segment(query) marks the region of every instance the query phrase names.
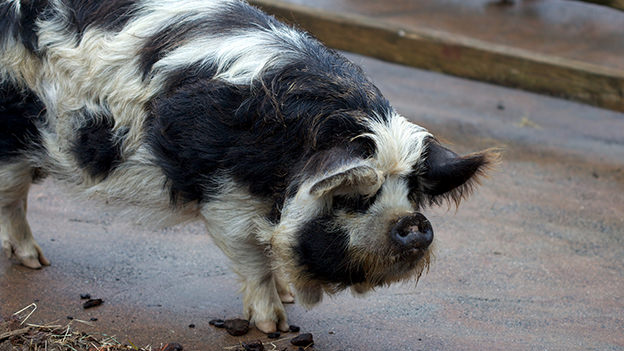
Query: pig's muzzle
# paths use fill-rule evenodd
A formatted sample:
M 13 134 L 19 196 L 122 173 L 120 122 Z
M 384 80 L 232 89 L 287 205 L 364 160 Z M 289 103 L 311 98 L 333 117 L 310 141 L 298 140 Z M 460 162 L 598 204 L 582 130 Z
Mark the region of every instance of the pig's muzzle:
M 420 213 L 416 212 L 410 215 L 400 218 L 391 229 L 389 234 L 394 249 L 397 254 L 401 254 L 422 251 L 426 250 L 429 247 L 433 240 L 433 229 L 428 219 Z

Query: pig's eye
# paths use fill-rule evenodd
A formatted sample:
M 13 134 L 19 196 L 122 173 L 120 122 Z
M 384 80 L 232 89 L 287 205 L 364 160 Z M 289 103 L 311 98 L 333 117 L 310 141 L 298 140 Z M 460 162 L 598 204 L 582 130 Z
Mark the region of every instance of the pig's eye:
M 333 209 L 341 209 L 350 212 L 365 213 L 374 203 L 381 192 L 381 187 L 375 194 L 371 195 L 351 194 L 353 195 L 335 195 L 333 198 Z

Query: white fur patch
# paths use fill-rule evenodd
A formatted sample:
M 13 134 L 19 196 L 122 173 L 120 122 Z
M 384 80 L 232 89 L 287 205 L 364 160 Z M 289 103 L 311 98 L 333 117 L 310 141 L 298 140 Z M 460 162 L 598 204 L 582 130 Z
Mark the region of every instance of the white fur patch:
M 365 214 L 339 215 L 339 220 L 342 227 L 349 232 L 350 246 L 352 248 L 363 250 L 370 250 L 377 248 L 382 252 L 386 249 L 387 243 L 387 239 L 385 233 L 389 232 L 391 226 L 395 223 L 398 218 L 412 214 L 416 210 L 408 199 L 409 191 L 406 181 L 395 175 L 387 178 L 382 186 L 380 195 L 376 199 L 374 203 Z
M 369 127 L 372 132 L 365 135 L 375 142 L 377 151 L 374 157 L 375 166 L 381 171 L 388 175 L 406 175 L 412 172 L 415 166 L 417 167 L 422 161 L 422 155 L 425 148 L 425 140 L 432 135 L 425 129 L 408 121 L 397 113 L 392 111 L 387 123 L 380 118 L 372 118 L 369 122 Z
M 248 29 L 243 30 L 233 35 L 207 35 L 189 42 L 173 51 L 154 65 L 154 71 L 161 73 L 166 73 L 196 63 L 216 67 L 216 78 L 235 84 L 249 85 L 264 72 L 272 68 L 278 68 L 293 60 L 301 54 L 303 34 L 284 26 L 278 27 L 273 26 L 269 29 L 257 28 L 252 30 Z
M 286 313 L 280 300 L 275 281 L 269 244 L 265 239 L 270 237 L 273 228 L 264 217 L 270 210 L 270 205 L 253 196 L 243 187 L 237 185 L 233 180 L 226 176 L 222 176 L 219 180 L 220 188 L 219 194 L 202 206 L 201 212 L 208 231 L 217 245 L 232 262 L 232 269 L 239 275 L 242 285 L 243 300 L 245 317 L 256 323 L 267 322 L 276 322 L 283 331 L 287 326 Z

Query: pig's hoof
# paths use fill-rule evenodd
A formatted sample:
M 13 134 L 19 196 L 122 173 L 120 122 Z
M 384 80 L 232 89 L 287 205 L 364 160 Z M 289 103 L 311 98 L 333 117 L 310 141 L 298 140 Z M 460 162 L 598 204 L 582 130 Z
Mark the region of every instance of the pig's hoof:
M 285 292 L 280 292 L 279 295 L 280 299 L 282 303 L 290 304 L 295 302 L 295 298 L 293 293 L 289 291 Z
M 289 331 L 289 326 L 287 322 L 288 321 L 282 320 L 281 321 L 277 323 L 273 321 L 266 321 L 256 322 L 255 324 L 257 329 L 267 334 L 273 333 L 279 330 L 280 331 L 285 332 Z
M 39 269 L 43 267 L 41 266 L 49 266 L 50 264 L 49 260 L 46 259 L 44 255 L 41 253 L 36 257 L 29 257 L 19 258 L 21 264 L 29 268 L 34 269 Z
M 289 285 L 282 279 L 281 280 L 279 276 L 276 276 L 275 283 L 276 281 L 276 289 L 278 293 L 278 295 L 282 303 L 286 303 L 290 304 L 295 302 L 295 297 Z
M 257 328 L 258 329 L 263 332 L 267 334 L 272 333 L 277 331 L 277 325 L 275 322 L 271 321 L 264 321 L 260 322 L 256 322 L 255 324 Z
M 23 265 L 32 269 L 38 269 L 44 266 L 50 265 L 49 260 L 44 255 L 38 244 L 34 242 L 30 242 L 19 245 L 13 245 L 6 240 L 2 245 L 3 250 L 8 258 L 14 257 Z
M 33 243 L 27 247 L 20 250 L 15 250 L 15 255 L 21 264 L 29 268 L 35 269 L 39 269 L 43 266 L 49 266 L 50 264 L 49 260 L 45 257 L 41 249 L 38 244 Z

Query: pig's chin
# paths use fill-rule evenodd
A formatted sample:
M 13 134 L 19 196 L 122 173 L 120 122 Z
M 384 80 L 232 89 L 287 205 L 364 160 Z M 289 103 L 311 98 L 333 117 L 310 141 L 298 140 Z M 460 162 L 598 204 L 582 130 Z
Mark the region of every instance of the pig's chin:
M 320 302 L 324 294 L 331 295 L 349 288 L 355 295 L 361 295 L 378 287 L 387 286 L 400 281 L 418 281 L 423 272 L 428 271 L 429 265 L 433 257 L 432 248 L 422 250 L 417 249 L 393 255 L 353 254 L 350 260 L 352 267 L 362 267 L 364 278 L 357 281 L 345 281 L 339 282 L 313 278 L 305 269 L 291 270 L 290 280 L 295 288 L 298 302 L 306 306 L 312 306 Z
M 366 281 L 351 285 L 351 291 L 355 294 L 363 294 L 377 287 L 384 286 L 388 286 L 396 282 L 405 281 L 413 281 L 417 282 L 423 273 L 428 271 L 431 262 L 433 258 L 432 248 L 430 247 L 424 250 L 418 249 L 413 249 L 399 254 L 389 255 L 386 259 L 376 260 L 376 264 L 368 267 Z

